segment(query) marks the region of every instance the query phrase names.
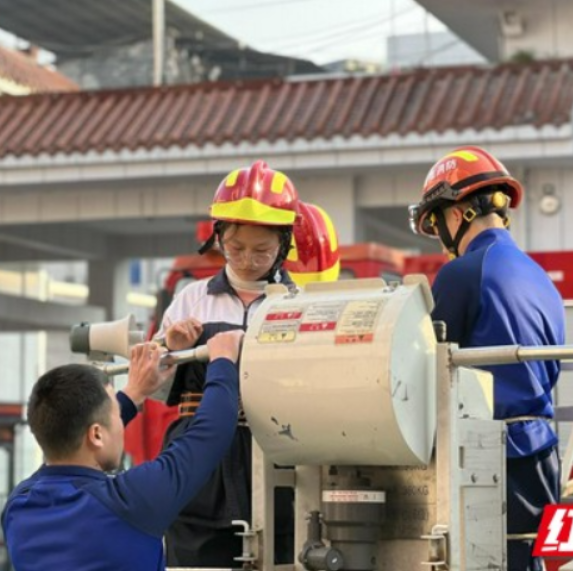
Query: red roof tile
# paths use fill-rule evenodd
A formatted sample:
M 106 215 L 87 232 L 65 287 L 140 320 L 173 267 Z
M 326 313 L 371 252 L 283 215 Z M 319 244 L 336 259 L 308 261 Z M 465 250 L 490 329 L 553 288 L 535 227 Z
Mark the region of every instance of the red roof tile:
M 33 93 L 44 92 L 67 91 L 73 91 L 78 90 L 78 86 L 70 79 L 61 74 L 46 67 L 41 66 L 32 59 L 24 54 L 4 48 L 0 46 L 0 78 L 7 80 L 21 87 L 27 88 Z
M 380 135 L 456 131 L 526 125 L 539 128 L 545 125 L 559 126 L 568 123 L 573 102 L 573 60 L 554 60 L 527 64 L 507 64 L 495 67 L 462 67 L 423 69 L 391 75 L 341 78 L 320 78 L 294 81 L 274 80 L 244 82 L 210 83 L 181 86 L 51 94 L 0 98 L 0 156 L 49 154 L 161 147 L 249 142 L 344 137 Z

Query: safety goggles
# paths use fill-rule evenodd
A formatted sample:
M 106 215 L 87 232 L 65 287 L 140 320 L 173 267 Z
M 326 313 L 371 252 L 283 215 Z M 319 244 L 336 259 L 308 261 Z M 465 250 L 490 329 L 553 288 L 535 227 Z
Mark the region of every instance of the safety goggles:
M 437 221 L 435 211 L 438 207 L 443 207 L 444 204 L 453 203 L 457 200 L 461 191 L 452 187 L 447 181 L 441 181 L 426 193 L 420 203 L 409 206 L 409 222 L 412 232 L 434 238 L 438 238 L 437 227 Z
M 259 268 L 270 267 L 277 257 L 279 250 L 278 245 L 277 247 L 267 251 L 255 251 L 239 250 L 232 247 L 227 248 L 223 246 L 222 252 L 227 262 L 235 266 L 247 266 L 255 268 Z
M 433 211 L 424 216 L 426 211 L 422 210 L 419 205 L 411 205 L 408 207 L 409 215 L 409 223 L 411 231 L 415 234 L 422 235 L 432 238 L 438 238 L 436 219 L 436 215 Z

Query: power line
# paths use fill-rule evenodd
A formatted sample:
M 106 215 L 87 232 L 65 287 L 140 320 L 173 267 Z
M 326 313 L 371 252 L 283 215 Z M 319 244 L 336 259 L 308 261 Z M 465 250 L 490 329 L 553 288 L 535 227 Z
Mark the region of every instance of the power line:
M 295 50 L 293 53 L 295 54 L 294 57 L 309 57 L 309 54 L 314 54 L 318 53 L 323 52 L 329 49 L 333 44 L 338 42 L 338 40 L 335 42 L 330 42 L 302 51 Z M 364 40 L 377 39 L 379 38 L 381 33 L 379 29 L 369 31 L 364 33 L 359 37 L 355 37 L 354 39 L 345 40 L 345 45 L 350 45 L 354 44 L 358 42 L 363 42 Z
M 392 18 L 386 18 L 386 19 L 375 22 L 347 27 L 346 29 L 325 36 L 314 40 L 311 39 L 305 46 L 300 46 L 300 41 L 296 44 L 299 48 L 312 52 L 321 51 L 333 45 L 342 41 L 346 43 L 355 43 L 361 41 L 367 36 L 380 34 L 379 26 L 388 23 Z M 395 17 L 401 17 L 419 8 L 415 6 L 402 11 Z M 273 48 L 284 50 L 290 48 L 287 46 L 283 46 L 279 48 Z M 308 43 L 313 44 L 319 44 L 309 48 Z M 360 36 L 356 36 L 356 32 L 362 32 Z
M 246 4 L 240 5 L 236 5 L 209 10 L 205 11 L 205 14 L 212 14 L 226 12 L 233 12 L 252 9 L 257 9 L 270 7 L 280 5 L 284 5 L 298 3 L 307 3 L 314 0 L 276 0 L 271 2 L 257 2 Z
M 294 36 L 290 36 L 279 41 L 278 49 L 280 49 L 283 44 L 289 47 L 292 43 L 297 44 L 301 41 L 307 40 L 308 38 L 318 40 L 323 39 L 323 36 L 329 37 L 334 33 L 345 32 L 351 29 L 355 26 L 372 25 L 377 25 L 376 22 L 372 23 L 372 17 L 367 17 L 331 27 L 329 30 L 321 32 L 310 31 Z M 265 43 L 276 38 L 261 38 L 260 42 Z
M 335 26 L 330 27 L 328 31 L 322 32 L 311 31 L 279 40 L 278 44 L 272 45 L 269 49 L 274 50 L 287 49 L 291 46 L 298 46 L 299 42 L 308 39 L 312 42 L 321 41 L 339 33 L 344 33 L 366 29 L 392 21 L 408 13 L 418 10 L 419 6 L 415 4 L 397 14 L 392 13 L 389 17 L 379 20 L 373 21 L 373 16 L 363 18 Z M 278 5 L 284 5 L 303 2 L 306 3 L 312 2 L 314 0 L 277 0 L 270 2 L 245 4 L 241 6 L 237 6 L 226 8 L 218 8 L 209 12 L 205 12 L 206 15 L 212 13 L 238 10 L 243 8 L 256 7 L 264 7 Z M 276 39 L 274 38 L 262 38 L 256 41 L 262 44 Z
M 420 50 L 412 55 L 416 58 L 418 54 L 421 56 L 419 60 L 419 65 L 423 65 L 427 61 L 433 57 L 433 56 L 463 43 L 460 39 L 455 38 L 445 44 L 430 49 L 424 50 Z M 410 56 L 411 54 L 407 54 Z

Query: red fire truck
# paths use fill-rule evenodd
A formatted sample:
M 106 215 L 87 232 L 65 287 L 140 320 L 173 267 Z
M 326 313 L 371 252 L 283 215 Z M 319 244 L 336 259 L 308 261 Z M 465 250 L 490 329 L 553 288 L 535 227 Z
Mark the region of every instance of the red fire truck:
M 540 266 L 544 268 L 560 293 L 564 300 L 573 300 L 573 251 L 549 251 L 547 252 L 530 252 L 528 253 Z M 426 254 L 428 255 L 405 256 L 403 262 L 403 267 L 404 275 L 418 273 L 425 274 L 429 279 L 432 282 L 440 267 L 447 262 L 447 257 L 442 254 Z

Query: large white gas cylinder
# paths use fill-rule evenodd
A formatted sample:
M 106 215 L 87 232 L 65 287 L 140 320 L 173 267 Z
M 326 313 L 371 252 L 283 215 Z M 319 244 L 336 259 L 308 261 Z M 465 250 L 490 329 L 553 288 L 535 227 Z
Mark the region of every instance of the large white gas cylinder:
M 241 391 L 244 409 L 255 439 L 269 459 L 280 465 L 421 465 L 430 462 L 436 427 L 436 340 L 430 314 L 434 303 L 428 283 L 424 276 L 407 276 L 402 284 L 388 285 L 381 279 L 369 279 L 310 284 L 298 293 L 289 292 L 281 286 L 271 286 L 268 296 L 255 315 L 245 336 L 241 360 Z

